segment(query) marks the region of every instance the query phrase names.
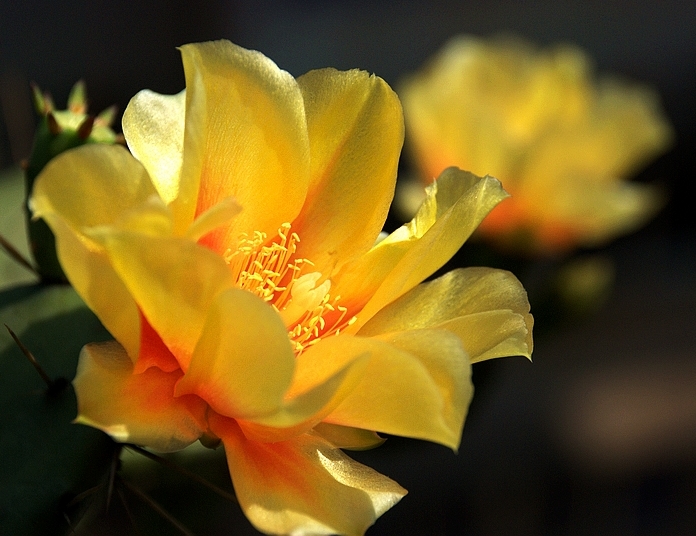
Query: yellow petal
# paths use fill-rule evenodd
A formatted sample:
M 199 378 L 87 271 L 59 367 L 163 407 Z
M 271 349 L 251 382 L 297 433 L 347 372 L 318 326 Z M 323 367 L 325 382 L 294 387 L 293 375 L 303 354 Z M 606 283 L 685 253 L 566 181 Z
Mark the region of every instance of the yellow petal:
M 293 224 L 293 229 L 301 238 L 298 255 L 312 260 L 320 272 L 330 274 L 333 266 L 369 249 L 382 228 L 393 196 L 398 160 L 404 136 L 402 110 L 397 96 L 382 79 L 359 70 L 341 72 L 333 69 L 324 69 L 309 72 L 298 79 L 305 103 L 311 156 L 310 186 L 306 202 L 299 217 Z
M 246 50 L 226 41 L 184 45 L 181 50 L 186 78 L 186 121 L 184 139 L 184 157 L 179 196 L 175 202 L 174 210 L 186 215 L 187 223 L 225 198 L 234 197 L 243 209 L 239 216 L 209 237 L 207 243 L 222 252 L 236 242 L 241 232 L 262 231 L 273 237 L 282 223 L 293 221 L 303 204 L 307 190 L 309 166 L 309 151 L 304 107 L 299 87 L 293 77 L 259 52 Z
M 134 360 L 138 353 L 140 320 L 137 306 L 119 277 L 114 271 L 103 249 L 84 234 L 89 227 L 108 225 L 119 221 L 156 194 L 144 169 L 123 147 L 102 145 L 88 145 L 59 155 L 49 163 L 36 181 L 31 200 L 34 215 L 45 219 L 56 236 L 59 259 L 72 285 L 109 331 L 126 349 Z
M 349 450 L 366 450 L 374 448 L 383 444 L 386 440 L 374 432 L 368 430 L 325 423 L 319 423 L 313 430 L 338 448 Z
M 397 483 L 369 468 L 352 460 L 319 436 L 312 434 L 303 434 L 288 441 L 273 443 L 260 443 L 247 440 L 233 420 L 222 418 L 213 414 L 211 418 L 211 430 L 222 439 L 236 495 L 243 510 L 253 525 L 260 531 L 271 534 L 333 534 L 362 535 L 376 519 L 400 500 L 407 492 Z
M 526 292 L 515 276 L 510 272 L 486 268 L 467 268 L 454 270 L 431 282 L 422 283 L 380 311 L 360 329 L 359 336 L 369 336 L 413 329 L 437 328 L 451 330 L 460 337 L 472 362 L 503 356 L 522 355 L 530 358 L 532 349 L 532 318 Z
M 161 95 L 146 89 L 138 93 L 132 98 L 123 114 L 122 125 L 124 136 L 131 152 L 146 168 L 162 200 L 168 205 L 179 195 L 179 178 L 182 164 L 186 94 L 185 90 L 175 95 Z
M 491 177 L 481 178 L 454 168 L 448 168 L 429 189 L 428 196 L 412 221 L 397 230 L 356 261 L 346 264 L 343 270 L 334 278 L 336 295 L 342 295 L 344 304 L 359 307 L 365 303 L 366 297 L 371 297 L 359 313 L 357 321 L 345 331 L 353 334 L 378 311 L 425 279 L 449 260 L 493 207 L 507 196 L 498 181 Z
M 145 317 L 179 361 L 185 372 L 209 311 L 218 292 L 233 286 L 228 268 L 223 259 L 208 249 L 183 239 L 153 236 L 107 228 L 95 230 L 91 236 L 102 244 L 108 254 L 111 264 L 134 298 Z
M 179 450 L 197 440 L 206 429 L 205 416 L 206 406 L 202 400 L 194 396 L 173 397 L 174 384 L 182 376 L 180 371 L 164 372 L 154 367 L 140 374 L 133 374 L 133 366 L 124 349 L 116 342 L 88 344 L 81 352 L 76 376 L 73 382 L 78 402 L 78 415 L 76 422 L 96 427 L 111 435 L 116 441 L 141 444 L 163 452 Z
M 294 357 L 285 325 L 278 314 L 261 299 L 250 292 L 237 289 L 228 289 L 217 296 L 211 305 L 199 340 L 186 373 L 177 385 L 175 394 L 198 394 L 217 412 L 230 417 L 248 419 L 268 414 L 279 408 L 292 377 L 294 366 Z
M 369 361 L 360 381 L 323 421 L 329 423 L 433 441 L 454 448 L 458 446 L 463 422 L 473 390 L 470 381 L 470 362 L 458 337 L 445 330 L 417 330 L 372 338 L 344 335 L 324 340 L 317 347 L 324 345 L 332 350 L 314 353 L 314 364 L 321 375 L 325 369 L 335 368 L 353 356 L 369 352 Z
M 113 223 L 125 213 L 143 203 L 157 193 L 144 167 L 121 145 L 87 145 L 64 153 L 49 162 L 37 179 L 32 196 L 32 208 L 36 217 L 43 217 L 47 214 L 58 213 L 72 227 L 76 229 Z
M 369 361 L 369 350 L 357 347 L 356 352 L 346 352 L 344 346 L 335 343 L 336 337 L 312 346 L 295 359 L 296 366 L 290 387 L 286 393 L 283 405 L 274 413 L 249 421 L 238 421 L 247 438 L 264 442 L 274 442 L 287 440 L 313 428 L 341 402 L 360 382 L 367 368 Z

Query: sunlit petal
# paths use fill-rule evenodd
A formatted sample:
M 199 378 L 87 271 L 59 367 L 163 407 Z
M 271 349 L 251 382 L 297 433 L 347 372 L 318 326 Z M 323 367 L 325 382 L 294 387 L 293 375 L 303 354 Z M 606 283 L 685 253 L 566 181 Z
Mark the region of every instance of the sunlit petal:
M 184 371 L 188 367 L 188 363 L 199 337 L 209 310 L 217 294 L 221 291 L 232 286 L 230 274 L 223 259 L 207 249 L 185 240 L 176 238 L 147 236 L 140 233 L 123 232 L 116 230 L 102 229 L 91 236 L 100 242 L 108 253 L 110 262 L 138 304 L 143 314 L 178 360 Z
M 274 443 L 260 443 L 246 440 L 234 421 L 212 415 L 211 428 L 223 441 L 236 495 L 244 512 L 257 529 L 270 534 L 333 534 L 362 535 L 375 520 L 404 496 L 407 492 L 393 481 L 371 469 L 350 459 L 323 438 L 313 434 L 302 434 L 289 441 Z
M 88 344 L 81 353 L 76 377 L 73 382 L 78 400 L 78 413 L 77 422 L 101 429 L 120 442 L 129 442 L 147 446 L 163 452 L 178 450 L 197 440 L 205 430 L 205 418 L 206 405 L 200 398 L 193 396 L 173 397 L 174 383 L 180 378 L 181 372 L 164 372 L 154 367 L 140 374 L 132 374 L 132 363 L 121 346 L 114 342 Z
M 378 312 L 358 333 L 362 336 L 373 336 L 386 333 L 417 329 L 434 328 L 447 329 L 459 335 L 472 362 L 498 357 L 513 355 L 531 356 L 532 346 L 531 336 L 533 321 L 526 293 L 519 281 L 510 272 L 485 268 L 468 268 L 454 270 L 431 282 L 422 283 Z
M 130 151 L 143 165 L 147 170 L 159 195 L 165 203 L 170 204 L 179 194 L 179 179 L 182 162 L 186 95 L 185 90 L 175 95 L 162 95 L 149 90 L 143 90 L 133 97 L 124 111 L 122 122 L 123 131 Z
M 177 385 L 176 395 L 196 393 L 206 400 L 215 411 L 227 416 L 243 419 L 248 419 L 269 414 L 280 407 L 285 393 L 290 384 L 294 367 L 294 357 L 286 329 L 279 315 L 261 299 L 246 291 L 235 289 L 228 289 L 218 295 L 208 309 L 208 314 L 186 374 Z
M 344 336 L 322 341 L 331 351 L 318 352 L 313 356 L 315 368 L 320 371 L 337 367 L 348 356 L 369 351 L 370 359 L 360 382 L 324 420 L 330 423 L 439 442 L 452 448 L 458 447 L 464 417 L 473 391 L 470 382 L 470 368 L 469 359 L 458 336 L 443 330 L 416 330 L 371 338 Z
M 382 79 L 359 70 L 343 72 L 332 69 L 324 69 L 309 72 L 298 79 L 306 107 L 311 159 L 311 181 L 306 203 L 293 227 L 302 239 L 299 248 L 300 255 L 311 259 L 322 273 L 330 273 L 334 266 L 370 248 L 383 225 L 393 194 L 399 153 L 403 142 L 403 122 L 400 104 L 395 94 Z M 369 177 L 369 182 L 355 181 L 356 177 Z
M 264 232 L 272 236 L 282 223 L 292 221 L 297 215 L 305 199 L 309 177 L 309 148 L 303 100 L 297 83 L 289 73 L 281 70 L 269 59 L 258 52 L 246 50 L 226 41 L 184 45 L 181 49 L 187 84 L 183 172 L 176 209 L 188 215 L 188 222 L 225 198 L 234 197 L 243 209 L 239 216 L 206 239 L 206 243 L 223 253 L 230 244 L 234 244 L 241 232 Z
M 507 196 L 497 179 L 489 177 L 481 178 L 451 167 L 443 173 L 430 189 L 428 196 L 413 220 L 393 233 L 356 261 L 348 264 L 336 277 L 336 291 L 349 303 L 361 296 L 372 296 L 359 314 L 357 322 L 348 328 L 349 332 L 355 332 L 380 309 L 418 284 L 443 265 L 461 246 L 474 230 L 478 224 L 498 202 Z

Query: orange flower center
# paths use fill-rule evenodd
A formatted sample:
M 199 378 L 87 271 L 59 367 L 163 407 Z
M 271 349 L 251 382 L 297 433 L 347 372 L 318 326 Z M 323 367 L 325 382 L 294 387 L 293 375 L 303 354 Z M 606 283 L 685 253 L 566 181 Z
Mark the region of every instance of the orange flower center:
M 329 279 L 324 279 L 320 272 L 311 270 L 314 265 L 310 260 L 295 256 L 300 237 L 291 231 L 291 223 L 283 223 L 276 237 L 269 241 L 266 233 L 255 231 L 252 237 L 246 234 L 240 236 L 236 250 L 228 249 L 223 257 L 229 265 L 238 287 L 253 293 L 267 302 L 279 313 L 288 329 L 288 333 L 296 355 L 325 337 L 339 334 L 341 330 L 355 322 L 356 316 L 349 317 L 347 308 L 338 304 L 340 296 L 332 297 L 330 293 L 331 283 Z

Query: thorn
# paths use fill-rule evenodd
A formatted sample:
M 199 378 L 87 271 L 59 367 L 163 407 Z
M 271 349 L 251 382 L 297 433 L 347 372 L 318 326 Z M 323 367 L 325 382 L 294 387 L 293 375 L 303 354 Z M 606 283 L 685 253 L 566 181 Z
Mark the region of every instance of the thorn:
M 194 536 L 192 532 L 190 531 L 160 505 L 140 489 L 124 480 L 125 479 L 119 477 L 119 484 L 125 487 L 163 517 L 164 519 L 168 521 L 183 534 L 186 536 Z
M 34 267 L 13 245 L 0 234 L 0 245 L 7 253 L 11 257 L 17 262 L 23 266 L 28 270 L 38 277 L 39 275 L 37 271 Z
M 109 478 L 107 491 L 106 506 L 106 512 L 108 512 L 110 505 L 114 487 L 114 484 L 122 447 L 120 444 L 117 444 L 113 454 L 112 460 L 109 473 Z
M 67 513 L 63 512 L 63 516 L 69 527 L 71 533 L 77 535 L 77 534 Z
M 78 137 L 82 140 L 86 140 L 90 135 L 93 129 L 95 118 L 92 116 L 87 116 L 83 122 L 79 125 L 77 132 Z
M 52 112 L 49 111 L 46 115 L 47 123 L 49 131 L 53 136 L 59 135 L 62 131 L 62 129 L 55 118 Z
M 141 535 L 141 533 L 138 529 L 136 525 L 135 520 L 128 505 L 122 490 L 120 486 L 116 488 L 116 491 L 124 508 L 126 514 L 128 518 L 133 529 L 137 535 Z
M 178 472 L 183 475 L 193 480 L 210 489 L 222 497 L 234 503 L 238 503 L 236 496 L 224 490 L 194 473 L 174 463 L 167 459 L 157 455 L 133 444 L 126 444 L 125 446 L 133 451 L 159 463 L 168 468 Z
M 95 493 L 104 486 L 102 484 L 97 484 L 97 485 L 82 492 L 74 496 L 65 506 L 67 508 L 74 506 L 86 498 Z
M 19 339 L 13 331 L 5 324 L 6 328 L 20 349 L 34 367 L 43 380 L 47 384 L 49 391 L 54 389 L 54 383 L 41 366 L 33 355 L 23 343 Z

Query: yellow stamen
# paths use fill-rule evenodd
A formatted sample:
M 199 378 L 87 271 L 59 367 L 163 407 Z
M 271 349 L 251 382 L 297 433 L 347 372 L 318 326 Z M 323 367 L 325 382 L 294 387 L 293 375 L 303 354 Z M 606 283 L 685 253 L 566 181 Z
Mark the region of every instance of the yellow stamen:
M 327 279 L 317 285 L 323 274 L 315 271 L 303 273 L 315 265 L 307 259 L 295 257 L 300 236 L 290 232 L 291 225 L 285 222 L 278 231 L 278 235 L 269 243 L 267 234 L 256 231 L 252 237 L 243 233 L 235 250 L 228 249 L 224 257 L 239 288 L 252 292 L 267 302 L 280 314 L 288 328 L 288 333 L 296 355 L 325 337 L 339 334 L 340 330 L 355 322 L 355 316 L 347 319 L 348 309 L 338 304 L 339 296 L 332 298 L 329 292 L 332 283 Z

